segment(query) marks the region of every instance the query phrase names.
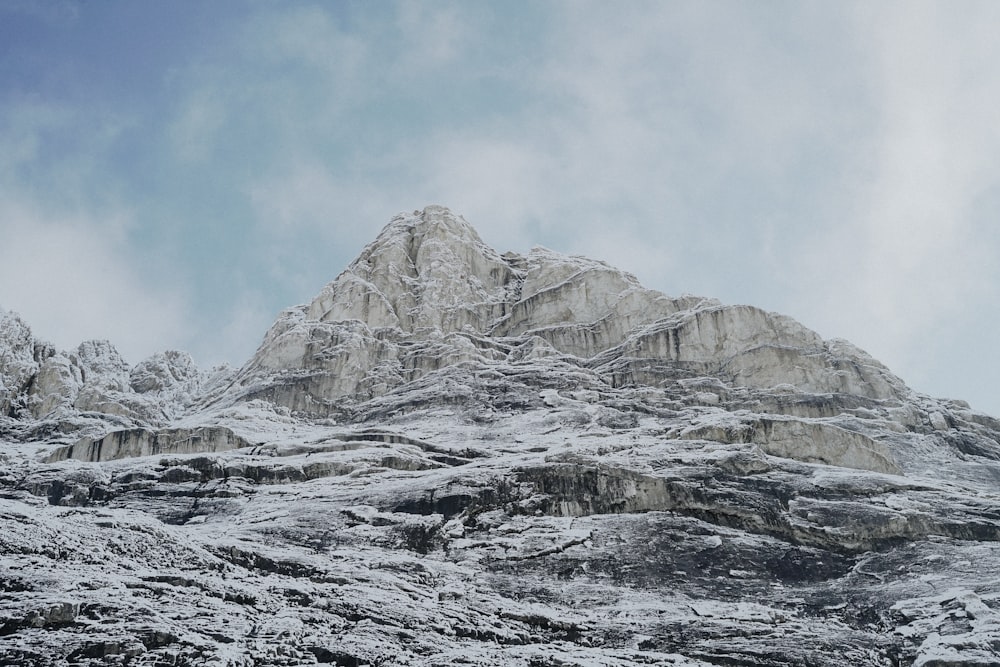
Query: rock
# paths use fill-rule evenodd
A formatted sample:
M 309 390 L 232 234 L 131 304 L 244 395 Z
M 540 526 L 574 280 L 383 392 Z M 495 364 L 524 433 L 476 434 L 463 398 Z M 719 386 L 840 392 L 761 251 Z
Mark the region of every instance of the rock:
M 948 430 L 949 426 L 943 414 L 939 412 L 930 412 L 929 418 L 932 428 L 939 431 L 944 431 Z
M 226 366 L 207 372 L 200 371 L 188 353 L 172 351 L 157 354 L 132 368 L 125 362 L 112 344 L 105 340 L 84 341 L 73 351 L 57 351 L 51 345 L 34 340 L 29 328 L 18 315 L 4 311 L 0 318 L 0 414 L 46 420 L 58 420 L 67 426 L 84 414 L 111 421 L 122 418 L 149 425 L 161 425 L 170 419 L 181 417 L 195 402 L 211 395 L 231 380 L 232 371 Z
M 843 341 L 827 341 L 789 318 L 746 306 L 723 307 L 713 300 L 694 297 L 671 298 L 643 287 L 632 276 L 603 263 L 536 248 L 525 258 L 510 252 L 502 256 L 484 244 L 469 223 L 441 207 L 430 207 L 419 213 L 397 216 L 345 271 L 305 307 L 284 312 L 248 365 L 241 370 L 233 398 L 261 396 L 297 411 L 326 415 L 342 399 L 378 397 L 441 367 L 466 364 L 506 364 L 532 356 L 564 357 L 614 378 L 614 383 L 658 386 L 675 379 L 679 369 L 715 375 L 737 385 L 767 389 L 784 385 L 807 393 L 842 393 L 880 400 L 898 398 L 908 391 L 902 382 L 866 354 Z
M 39 369 L 40 357 L 45 357 L 46 349 L 35 341 L 28 326 L 16 313 L 0 311 L 0 415 L 7 415 L 22 412 L 26 406 L 25 393 L 32 379 Z
M 248 442 L 235 434 L 230 429 L 221 427 L 202 427 L 194 429 L 163 429 L 156 431 L 144 429 L 134 429 L 112 432 L 96 440 L 90 437 L 85 437 L 75 444 L 57 451 L 49 457 L 50 463 L 72 458 L 90 462 L 99 462 L 131 457 L 138 457 L 167 454 L 184 454 L 227 451 L 249 446 Z
M 345 271 L 313 300 L 309 307 L 308 318 L 319 322 L 362 321 L 372 328 L 397 328 L 409 332 L 424 328 L 433 328 L 445 332 L 461 331 L 468 324 L 481 331 L 501 313 L 499 305 L 507 300 L 507 285 L 516 277 L 510 265 L 493 250 L 483 243 L 472 226 L 443 207 L 429 206 L 418 215 L 396 217 Z
M 185 352 L 173 351 L 158 353 L 136 365 L 129 373 L 129 384 L 133 391 L 139 393 L 162 392 L 193 381 L 199 379 L 200 373 L 191 356 Z
M 846 341 L 826 340 L 786 316 L 691 296 L 674 298 L 643 288 L 633 276 L 600 262 L 535 248 L 525 255 L 496 253 L 464 220 L 439 206 L 396 217 L 312 303 L 282 311 L 252 358 L 239 369 L 200 371 L 186 353 L 164 351 L 130 368 L 107 341 L 90 341 L 67 353 L 35 340 L 20 317 L 0 311 L 0 664 L 390 665 L 805 665 L 1000 664 L 1000 500 L 1000 421 L 957 402 L 917 395 L 880 363 Z
M 81 369 L 67 354 L 60 352 L 45 359 L 42 363 L 32 385 L 29 396 L 31 411 L 35 418 L 43 419 L 52 415 L 72 409 L 83 385 Z

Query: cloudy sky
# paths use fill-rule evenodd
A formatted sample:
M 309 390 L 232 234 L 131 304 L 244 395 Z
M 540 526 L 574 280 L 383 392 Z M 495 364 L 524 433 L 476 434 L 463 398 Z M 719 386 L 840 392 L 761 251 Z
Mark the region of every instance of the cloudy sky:
M 990 2 L 471 2 L 94 2 L 0 0 L 0 306 L 20 312 L 39 336 L 67 349 L 88 338 L 110 338 L 132 364 L 161 349 L 188 349 L 202 365 L 244 362 L 282 308 L 307 301 L 346 266 L 394 214 L 440 202 L 463 214 L 497 250 L 526 251 L 534 245 L 608 260 L 665 293 L 706 295 L 789 314 L 826 337 L 846 337 L 882 360 L 920 392 L 968 400 L 974 407 L 1000 415 L 998 328 L 1000 321 L 1000 44 L 1000 3 Z

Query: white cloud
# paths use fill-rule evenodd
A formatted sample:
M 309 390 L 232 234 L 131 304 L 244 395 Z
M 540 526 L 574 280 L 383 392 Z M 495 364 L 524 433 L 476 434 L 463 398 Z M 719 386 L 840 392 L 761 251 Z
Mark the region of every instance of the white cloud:
M 0 145 L 4 150 L 0 152 L 0 178 L 7 180 L 11 179 L 19 169 L 37 159 L 45 133 L 63 128 L 70 122 L 71 116 L 67 111 L 34 99 L 23 97 L 19 99 L 8 99 L 6 107 L 0 117 Z
M 157 351 L 175 346 L 191 332 L 185 323 L 189 320 L 181 297 L 167 286 L 153 286 L 142 277 L 141 267 L 135 265 L 125 239 L 128 222 L 123 216 L 102 216 L 99 220 L 82 214 L 55 216 L 41 212 L 36 206 L 16 201 L 9 193 L 0 202 L 0 223 L 3 239 L 0 249 L 0 302 L 5 308 L 21 313 L 38 338 L 52 342 L 60 349 L 72 349 L 86 339 L 109 339 L 132 364 Z
M 701 206 L 727 195 L 725 183 L 749 172 L 775 182 L 792 172 L 803 142 L 827 119 L 833 127 L 838 109 L 801 97 L 808 65 L 780 57 L 768 40 L 729 18 L 729 10 L 678 8 L 656 4 L 624 8 L 595 4 L 580 12 L 577 6 L 560 6 L 542 58 L 519 74 L 519 83 L 532 97 L 504 120 L 470 121 L 460 128 L 442 127 L 409 147 L 412 162 L 421 162 L 421 187 L 476 221 L 492 221 L 504 231 L 487 237 L 509 239 L 517 246 L 531 245 L 538 230 L 565 242 L 561 250 L 627 260 L 630 269 L 672 290 L 691 291 L 699 287 L 683 284 L 684 259 L 706 277 L 706 261 L 695 258 L 718 243 L 725 220 L 715 220 Z M 759 246 L 773 246 L 775 235 L 768 224 Z M 723 34 L 703 39 L 712 29 Z M 734 201 L 748 193 L 731 193 Z
M 266 295 L 251 287 L 238 294 L 234 294 L 232 305 L 226 308 L 222 325 L 209 332 L 200 330 L 192 340 L 190 352 L 203 368 L 227 363 L 236 367 L 250 359 L 263 339 L 265 334 L 274 322 L 277 314 L 268 307 Z
M 467 4 L 428 3 L 410 0 L 397 5 L 396 26 L 400 36 L 406 42 L 401 51 L 406 56 L 396 64 L 402 72 L 411 74 L 417 71 L 453 63 L 461 58 L 466 51 L 474 46 L 479 36 L 478 18 L 470 11 L 471 5 Z
M 300 145 L 312 145 L 320 138 L 336 133 L 341 115 L 347 111 L 358 109 L 376 90 L 373 51 L 377 46 L 374 36 L 348 32 L 340 27 L 323 6 L 302 5 L 258 13 L 237 33 L 233 54 L 227 54 L 224 67 L 212 71 L 208 84 L 226 88 L 229 102 L 244 113 L 265 123 L 262 129 L 274 135 L 248 138 L 260 141 L 294 142 L 293 151 Z
M 495 229 L 488 232 L 497 242 L 505 241 L 515 246 L 531 241 L 517 228 L 527 220 L 536 217 L 546 204 L 545 188 L 551 183 L 554 157 L 525 142 L 512 141 L 502 137 L 490 137 L 474 132 L 443 132 L 433 134 L 424 144 L 411 147 L 420 161 L 418 173 L 421 181 L 412 189 L 421 192 L 432 203 L 447 205 L 474 222 L 481 219 L 483 225 L 495 225 Z
M 138 224 L 128 208 L 117 200 L 119 181 L 103 162 L 131 122 L 126 113 L 80 108 L 31 95 L 12 95 L 0 114 L 0 304 L 23 315 L 37 336 L 63 349 L 72 349 L 85 339 L 109 339 L 132 364 L 163 348 L 180 346 L 188 333 L 186 311 L 179 287 L 155 283 L 156 277 L 144 275 L 154 250 L 138 251 L 130 245 L 130 236 Z
M 1000 19 L 997 5 L 969 3 L 943 13 L 941 4 L 909 3 L 861 7 L 858 18 L 859 32 L 866 41 L 870 63 L 868 70 L 878 129 L 859 163 L 857 218 L 832 240 L 828 265 L 839 289 L 831 294 L 825 324 L 833 328 L 832 318 L 840 317 L 842 330 L 906 377 L 928 386 L 928 367 L 959 339 L 965 344 L 977 344 L 975 329 L 957 324 L 976 317 L 976 312 L 997 299 L 998 249 L 995 236 L 975 209 L 983 194 L 996 187 L 1000 164 L 1000 131 L 991 112 L 1000 102 L 1000 81 L 983 74 L 983 65 L 1000 57 L 1000 48 L 987 27 Z M 958 367 L 946 371 L 956 375 L 962 372 Z
M 357 71 L 359 62 L 365 58 L 371 45 L 358 35 L 349 33 L 339 27 L 327 9 L 321 5 L 299 5 L 259 13 L 248 23 L 241 39 L 240 48 L 245 57 L 264 60 L 261 64 L 282 66 L 287 65 L 304 65 L 327 73 L 336 78 L 341 79 Z
M 207 160 L 215 149 L 215 137 L 227 121 L 233 105 L 227 103 L 219 89 L 207 86 L 188 93 L 176 117 L 170 124 L 167 131 L 171 147 L 175 155 L 183 162 L 195 162 Z
M 79 17 L 80 9 L 78 4 L 69 0 L 55 0 L 51 2 L 40 3 L 29 0 L 6 0 L 0 7 L 0 13 L 20 14 L 54 24 L 60 24 L 71 23 Z
M 249 185 L 248 194 L 263 225 L 274 229 L 318 226 L 328 222 L 339 209 L 343 186 L 334 176 L 327 165 L 309 156 L 304 156 L 301 160 L 282 163 L 280 170 L 274 170 L 258 181 Z

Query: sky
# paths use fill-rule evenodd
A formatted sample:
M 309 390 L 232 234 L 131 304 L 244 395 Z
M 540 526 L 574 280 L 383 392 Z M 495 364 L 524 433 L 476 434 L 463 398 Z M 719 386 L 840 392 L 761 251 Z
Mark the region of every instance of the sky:
M 1000 416 L 1000 356 L 995 333 L 1000 324 L 1000 39 L 1000 2 L 631 1 L 275 2 L 0 0 L 0 307 L 20 312 L 37 336 L 69 350 L 85 339 L 110 339 L 131 364 L 164 349 L 188 350 L 202 366 L 246 361 L 282 308 L 307 302 L 348 265 L 394 214 L 440 203 L 462 214 L 496 250 L 525 252 L 535 245 L 609 261 L 668 295 L 697 294 L 787 314 L 828 338 L 846 338 L 878 358 L 920 393 L 967 400 L 975 408 Z

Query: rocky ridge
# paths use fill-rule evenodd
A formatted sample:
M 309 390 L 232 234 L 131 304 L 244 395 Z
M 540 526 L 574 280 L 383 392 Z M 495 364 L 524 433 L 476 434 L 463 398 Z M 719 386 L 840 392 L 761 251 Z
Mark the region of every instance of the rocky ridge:
M 465 221 L 441 206 L 396 217 L 312 303 L 284 311 L 244 367 L 201 372 L 184 352 L 163 352 L 131 368 L 107 341 L 89 341 L 68 353 L 36 340 L 18 315 L 0 310 L 0 664 L 422 665 L 984 665 L 1000 663 L 1000 579 L 989 565 L 1000 553 L 1000 421 L 958 402 L 917 395 L 883 365 L 846 341 L 828 341 L 788 317 L 699 297 L 670 298 L 605 263 L 536 248 L 526 255 L 496 253 Z

